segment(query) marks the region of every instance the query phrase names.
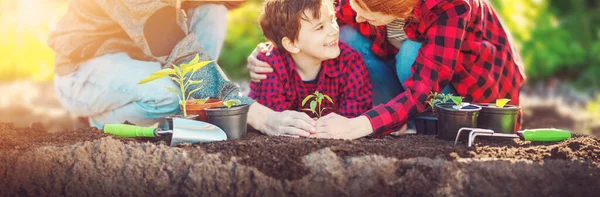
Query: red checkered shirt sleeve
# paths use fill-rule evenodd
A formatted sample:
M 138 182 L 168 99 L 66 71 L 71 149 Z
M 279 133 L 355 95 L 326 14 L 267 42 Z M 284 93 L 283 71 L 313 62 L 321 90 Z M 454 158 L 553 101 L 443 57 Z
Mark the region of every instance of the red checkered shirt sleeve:
M 345 59 L 341 61 L 345 66 L 345 70 L 342 76 L 346 79 L 346 83 L 343 88 L 342 93 L 342 98 L 339 111 L 340 115 L 350 118 L 356 117 L 371 109 L 372 107 L 372 87 L 367 69 L 364 61 L 362 57 L 359 53 L 348 47 L 348 49 L 344 49 L 342 52 L 347 54 L 341 54 Z
M 453 3 L 444 4 L 425 18 L 428 21 L 420 21 L 428 25 L 422 45 L 414 64 L 411 68 L 412 76 L 403 83 L 406 90 L 386 104 L 379 105 L 365 114 L 369 119 L 372 125 L 374 131 L 373 135 L 388 134 L 398 129 L 407 122 L 408 118 L 417 114 L 417 113 L 425 110 L 425 102 L 427 97 L 431 91 L 440 92 L 443 88 L 449 84 L 459 57 L 460 50 L 466 31 L 467 18 L 471 11 L 469 6 L 466 2 L 460 1 L 453 1 Z
M 386 59 L 392 57 L 398 53 L 398 49 L 389 43 L 387 37 L 387 31 L 385 26 L 381 26 L 377 27 L 365 22 L 361 23 L 356 22 L 356 12 L 352 9 L 348 0 L 336 0 L 336 16 L 338 19 L 338 23 L 340 26 L 344 25 L 348 25 L 352 27 L 358 31 L 362 35 L 373 42 L 371 46 L 371 50 L 379 57 Z
M 262 80 L 259 82 L 251 82 L 250 86 L 250 90 L 249 97 L 253 99 L 263 105 L 275 111 L 280 111 L 289 110 L 291 107 L 291 102 L 287 100 L 286 93 L 284 86 L 285 82 L 283 81 L 286 77 L 282 75 L 285 75 L 280 68 L 284 68 L 285 64 L 277 54 L 276 50 L 272 51 L 270 56 L 267 56 L 261 53 L 258 57 L 259 60 L 264 61 L 273 67 L 275 71 L 267 74 L 267 79 Z

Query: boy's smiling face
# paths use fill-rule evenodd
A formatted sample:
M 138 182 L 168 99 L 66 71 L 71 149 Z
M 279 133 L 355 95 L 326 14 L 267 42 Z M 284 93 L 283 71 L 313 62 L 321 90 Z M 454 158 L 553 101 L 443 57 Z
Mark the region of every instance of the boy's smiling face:
M 283 46 L 291 53 L 302 54 L 320 61 L 337 58 L 340 54 L 340 50 L 338 45 L 339 41 L 339 28 L 335 16 L 335 12 L 332 5 L 325 3 L 328 1 L 323 1 L 320 10 L 320 18 L 314 18 L 314 12 L 305 9 L 303 18 L 300 21 L 300 30 L 297 39 L 291 43 L 289 42 L 285 44 L 289 44 L 292 46 Z

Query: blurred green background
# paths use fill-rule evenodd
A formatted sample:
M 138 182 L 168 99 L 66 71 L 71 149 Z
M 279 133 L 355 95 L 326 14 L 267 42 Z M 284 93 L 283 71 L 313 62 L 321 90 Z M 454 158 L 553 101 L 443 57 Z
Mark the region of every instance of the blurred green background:
M 580 89 L 600 88 L 600 0 L 491 0 L 498 13 L 515 38 L 523 59 L 530 84 L 544 79 L 555 78 L 567 81 Z M 229 20 L 230 25 L 225 46 L 219 61 L 231 78 L 235 79 L 244 80 L 248 78 L 245 62 L 248 55 L 260 41 L 264 41 L 256 19 L 259 14 L 262 0 L 250 0 L 242 8 L 232 11 Z

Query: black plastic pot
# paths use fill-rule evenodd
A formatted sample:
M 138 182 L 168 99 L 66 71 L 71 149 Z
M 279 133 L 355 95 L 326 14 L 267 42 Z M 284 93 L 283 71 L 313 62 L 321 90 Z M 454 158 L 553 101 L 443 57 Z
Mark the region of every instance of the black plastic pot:
M 237 105 L 230 108 L 224 107 L 226 106 L 221 107 L 211 108 L 206 109 L 207 114 L 209 123 L 213 124 L 223 129 L 227 136 L 228 140 L 235 139 L 239 139 L 243 138 L 247 136 L 247 114 L 249 109 L 249 105 Z
M 173 128 L 173 118 L 183 118 L 191 120 L 197 120 L 199 116 L 200 115 L 194 114 L 193 115 L 189 115 L 185 117 L 182 115 L 171 115 L 165 118 L 168 124 L 169 128 L 169 130 L 172 130 Z
M 429 108 L 418 116 L 414 118 L 414 120 L 416 131 L 417 134 L 428 135 L 436 135 L 438 132 L 438 118 L 434 116 L 431 109 Z
M 438 117 L 438 132 L 437 137 L 441 139 L 452 141 L 455 141 L 459 128 L 466 127 L 477 128 L 477 118 L 482 107 L 475 105 L 469 105 L 464 107 L 460 109 L 453 109 L 454 103 L 439 103 L 435 105 L 435 106 Z M 468 134 L 469 133 L 465 132 L 460 134 L 459 140 L 464 141 L 468 141 Z
M 516 127 L 517 118 L 520 107 L 512 105 L 506 105 L 502 108 L 495 107 L 495 104 L 479 104 L 482 108 L 477 119 L 477 124 L 478 128 L 490 129 L 497 133 L 503 133 L 512 134 L 516 133 L 515 127 Z

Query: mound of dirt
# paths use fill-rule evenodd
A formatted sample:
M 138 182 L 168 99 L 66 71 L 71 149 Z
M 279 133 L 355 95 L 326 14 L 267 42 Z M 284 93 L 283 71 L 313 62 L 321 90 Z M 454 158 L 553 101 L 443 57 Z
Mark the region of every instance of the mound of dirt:
M 350 141 L 275 137 L 268 137 L 252 131 L 247 139 L 208 143 L 190 146 L 168 147 L 165 142 L 145 139 L 123 139 L 105 136 L 100 130 L 92 128 L 68 131 L 60 134 L 46 133 L 40 125 L 19 129 L 10 124 L 0 124 L 0 183 L 3 187 L 0 196 L 62 195 L 81 196 L 95 195 L 142 196 L 193 196 L 198 195 L 221 196 L 394 196 L 475 196 L 488 195 L 519 196 L 558 195 L 593 196 L 600 187 L 600 139 L 584 135 L 576 135 L 572 138 L 558 143 L 534 143 L 517 140 L 495 141 L 479 140 L 472 148 L 437 139 L 433 136 L 409 135 L 396 137 L 388 136 Z

